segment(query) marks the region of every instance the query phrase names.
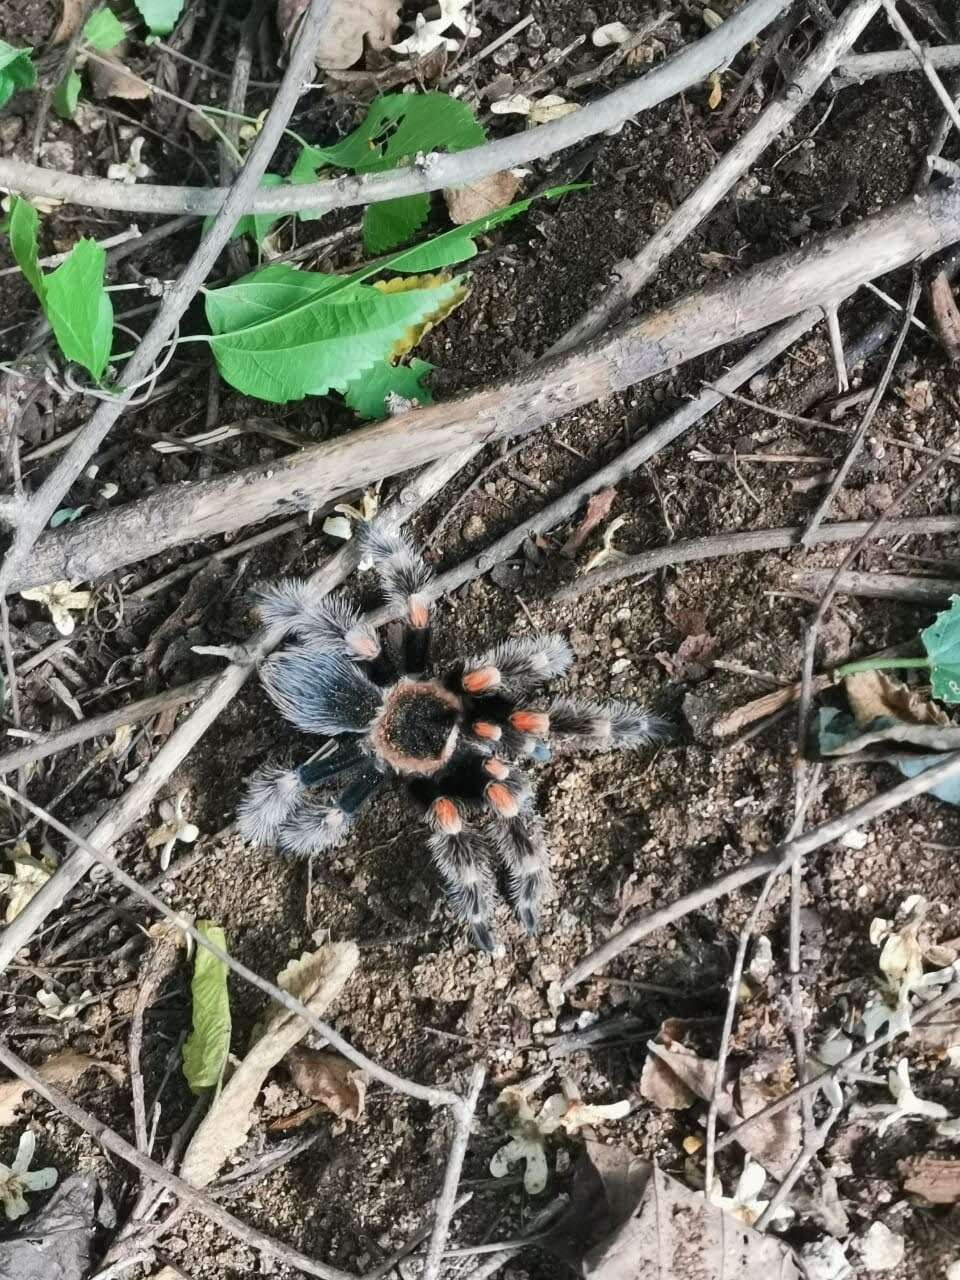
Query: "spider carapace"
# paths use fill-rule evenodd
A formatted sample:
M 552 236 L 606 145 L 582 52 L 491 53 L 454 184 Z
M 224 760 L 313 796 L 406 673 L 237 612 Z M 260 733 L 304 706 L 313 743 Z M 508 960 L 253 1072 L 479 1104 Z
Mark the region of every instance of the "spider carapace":
M 453 911 L 468 925 L 479 947 L 494 949 L 492 926 L 498 866 L 505 872 L 506 895 L 520 924 L 530 933 L 536 930 L 539 905 L 549 885 L 549 858 L 524 763 L 549 760 L 549 738 L 571 738 L 593 749 L 637 748 L 667 735 L 666 726 L 656 717 L 626 702 L 596 703 L 568 697 L 544 699 L 542 687 L 567 671 L 574 655 L 560 635 L 537 634 L 504 640 L 486 652 L 430 675 L 430 571 L 417 550 L 399 534 L 372 524 L 362 534 L 364 555 L 377 570 L 388 602 L 403 618 L 402 644 L 392 652 L 346 597 L 321 595 L 302 580 L 282 580 L 258 593 L 257 603 L 263 623 L 297 639 L 262 666 L 261 681 L 280 712 L 304 734 L 323 736 L 324 743 L 298 768 L 267 766 L 252 776 L 238 814 L 241 832 L 250 843 L 275 845 L 288 853 L 310 856 L 343 840 L 358 809 L 388 782 L 402 784 L 430 831 L 429 847 Z M 310 793 L 335 782 L 343 788 L 335 804 L 319 803 Z

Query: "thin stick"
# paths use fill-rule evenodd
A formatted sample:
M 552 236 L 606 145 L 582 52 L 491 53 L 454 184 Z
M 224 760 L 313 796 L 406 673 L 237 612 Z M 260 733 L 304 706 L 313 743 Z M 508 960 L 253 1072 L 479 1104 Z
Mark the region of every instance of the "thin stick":
M 831 83 L 831 88 L 842 89 L 859 85 L 870 79 L 882 76 L 912 72 L 918 70 L 916 56 L 907 50 L 876 53 L 850 55 L 839 63 Z M 927 48 L 924 52 L 929 63 L 938 70 L 950 70 L 960 65 L 960 44 Z
M 725 65 L 787 6 L 784 0 L 751 0 L 714 30 L 635 80 L 563 118 L 453 155 L 433 153 L 407 167 L 360 178 L 347 177 L 290 188 L 246 192 L 241 206 L 231 206 L 231 224 L 245 212 L 291 214 L 305 208 L 323 212 L 457 186 L 469 185 L 492 173 L 530 163 L 577 144 L 675 96 L 705 79 L 712 69 Z M 120 182 L 61 173 L 5 158 L 0 159 L 0 186 L 28 196 L 45 195 L 89 207 L 123 209 L 134 212 L 212 214 L 218 212 L 227 197 L 228 190 L 146 184 L 126 185 Z M 308 81 L 305 65 L 298 78 Z
M 434 1220 L 432 1219 L 414 1233 L 407 1242 L 384 1259 L 369 1272 L 364 1273 L 362 1280 L 381 1280 L 395 1269 L 397 1263 L 403 1260 L 416 1250 L 419 1245 L 429 1237 L 434 1227 Z M 457 1212 L 473 1199 L 473 1195 L 470 1191 L 456 1198 L 453 1213 Z
M 779 845 L 760 857 L 665 907 L 634 920 L 579 962 L 564 981 L 563 990 L 569 990 L 628 948 L 659 929 L 775 870 L 779 873 L 788 870 L 794 861 L 839 838 L 847 832 L 869 823 L 920 795 L 925 795 L 946 780 L 960 775 L 960 751 L 946 756 L 942 763 L 848 811 L 813 828 L 792 840 Z
M 827 1080 L 857 1069 L 866 1058 L 905 1032 L 898 1026 L 867 1043 L 864 1047 L 856 1049 L 827 1071 L 797 1087 L 739 1122 L 727 1131 L 716 1143 L 719 1150 L 738 1140 L 744 1129 L 764 1119 L 770 1118 L 798 1100 L 805 1094 L 814 1096 Z M 934 1015 L 960 998 L 960 981 L 947 987 L 941 995 L 914 1013 L 913 1020 L 914 1024 L 926 1022 Z
M 166 293 L 155 319 L 121 374 L 116 398 L 102 402 L 67 450 L 51 474 L 23 509 L 0 569 L 0 597 L 9 593 L 11 583 L 70 486 L 74 483 L 123 410 L 131 393 L 124 388 L 136 386 L 150 371 L 229 238 L 249 194 L 257 188 L 297 102 L 332 0 L 311 0 L 299 37 L 279 90 L 262 129 L 252 147 L 239 177 L 224 199 L 219 212 L 175 285 Z
M 493 1256 L 478 1264 L 468 1272 L 460 1277 L 460 1280 L 488 1280 L 528 1244 L 529 1238 L 542 1234 L 567 1207 L 569 1202 L 566 1196 L 559 1196 L 543 1209 L 532 1217 L 516 1241 L 504 1247 Z
M 793 578 L 800 589 L 819 594 L 834 584 L 834 594 L 848 596 L 936 605 L 949 600 L 951 596 L 960 592 L 960 580 L 933 578 L 907 575 L 842 571 L 838 577 L 834 569 L 820 570 L 799 570 Z
M 459 1101 L 454 1108 L 455 1131 L 448 1157 L 443 1184 L 435 1211 L 434 1222 L 420 1280 L 438 1280 L 442 1257 L 446 1246 L 474 1115 L 485 1076 L 485 1067 L 476 1063 L 472 1070 L 469 1090 L 465 1098 Z
M 107 1150 L 122 1159 L 228 1232 L 231 1236 L 260 1251 L 274 1257 L 282 1264 L 325 1280 L 352 1280 L 350 1274 L 314 1260 L 291 1247 L 273 1239 L 236 1218 L 208 1195 L 190 1185 L 143 1154 L 97 1118 L 77 1105 L 63 1093 L 48 1083 L 10 1049 L 5 1042 L 0 1041 L 0 1062 L 19 1078 L 29 1083 L 30 1087 Z
M 780 528 L 721 534 L 675 542 L 628 557 L 607 568 L 592 571 L 558 590 L 552 598 L 558 601 L 574 600 L 589 592 L 627 578 L 639 576 L 664 567 L 673 567 L 695 561 L 773 550 L 787 550 L 801 545 L 803 526 L 789 526 Z M 907 517 L 890 522 L 889 537 L 928 536 L 960 532 L 960 516 Z M 871 521 L 845 521 L 821 525 L 814 540 L 814 545 L 827 545 L 855 541 L 871 528 Z
M 910 323 L 920 297 L 921 283 L 919 268 L 915 266 L 910 292 L 903 319 L 895 343 L 861 421 L 853 437 L 847 454 L 834 476 L 826 493 L 814 512 L 801 538 L 802 545 L 807 548 L 813 543 L 817 531 L 832 505 L 862 447 L 870 426 L 884 396 L 910 327 Z
M 883 4 L 889 22 L 898 33 L 916 60 L 940 100 L 956 129 L 960 132 L 960 113 L 933 64 L 898 11 L 893 0 L 883 0 Z
M 705 1160 L 705 1185 L 707 1197 L 712 1197 L 714 1178 L 716 1139 L 716 1127 L 724 1076 L 747 951 L 757 922 L 780 873 L 775 869 L 768 874 L 749 916 L 740 931 L 737 948 L 728 986 L 728 994 L 709 1103 L 706 1125 Z
M 192 702 L 205 695 L 213 686 L 216 677 L 208 676 L 103 714 L 69 725 L 64 729 L 41 738 L 23 747 L 0 756 L 0 777 L 26 765 L 68 749 L 92 738 L 112 732 L 124 725 L 131 725 L 148 719 L 160 712 Z
M 110 854 L 97 849 L 88 841 L 47 811 L 0 781 L 0 793 L 19 803 L 81 849 L 92 859 L 108 869 L 114 878 L 160 913 L 237 974 L 292 1012 L 302 1018 L 346 1058 L 392 1089 L 435 1106 L 459 1106 L 462 1101 L 456 1093 L 407 1080 L 384 1068 L 348 1043 L 331 1027 L 323 1022 L 305 1005 L 278 986 L 257 974 L 213 943 L 158 897 L 119 867 Z
M 34 115 L 30 146 L 31 158 L 35 164 L 38 155 L 41 139 L 57 87 L 70 73 L 73 68 L 80 45 L 84 38 L 84 26 L 98 0 L 84 0 L 76 17 L 76 24 L 62 53 L 48 88 L 44 89 L 39 99 Z
M 764 1231 L 770 1223 L 776 1211 L 784 1202 L 810 1162 L 824 1144 L 834 1124 L 842 1113 L 844 1108 L 833 1106 L 820 1126 L 812 1128 L 808 1133 L 801 1151 L 754 1225 L 756 1230 Z M 801 1101 L 812 1114 L 812 1096 L 806 1093 L 802 1095 Z
M 693 232 L 756 161 L 773 140 L 785 130 L 809 102 L 879 8 L 882 0 L 852 0 L 843 16 L 797 73 L 790 76 L 781 96 L 770 103 L 757 120 L 682 203 L 663 226 L 635 256 L 619 261 L 613 268 L 602 300 L 551 346 L 550 354 L 568 351 L 597 336 L 656 273 L 661 263 Z
M 557 358 L 504 383 L 353 431 L 344 438 L 306 448 L 289 457 L 188 486 L 174 486 L 105 515 L 97 515 L 45 535 L 15 585 L 19 588 L 68 576 L 95 577 L 129 562 L 134 547 L 141 556 L 153 555 L 189 537 L 200 538 L 280 514 L 289 515 L 291 502 L 317 505 L 353 488 L 478 444 L 523 435 L 600 397 L 636 384 L 716 348 L 830 300 L 844 297 L 867 279 L 929 254 L 960 238 L 960 183 L 909 200 L 755 268 L 720 286 L 689 295 L 587 347 Z

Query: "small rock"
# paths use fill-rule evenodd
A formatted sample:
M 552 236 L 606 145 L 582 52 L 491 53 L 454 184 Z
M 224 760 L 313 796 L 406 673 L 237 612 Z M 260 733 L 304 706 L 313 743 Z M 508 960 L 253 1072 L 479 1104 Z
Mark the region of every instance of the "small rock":
M 854 829 L 844 834 L 841 840 L 841 844 L 845 847 L 857 851 L 863 850 L 867 845 L 869 841 L 869 837 L 866 832 L 858 829 Z
M 53 141 L 42 144 L 39 150 L 39 158 L 46 167 L 69 172 L 73 171 L 74 161 L 74 148 L 66 142 Z
M 570 634 L 569 641 L 572 649 L 577 657 L 586 657 L 593 653 L 596 643 L 591 635 L 581 630 L 574 629 Z
M 468 518 L 462 526 L 462 535 L 466 540 L 471 541 L 482 538 L 486 531 L 486 524 L 482 517 L 475 514 Z
M 773 957 L 771 944 L 769 938 L 762 934 L 757 937 L 754 949 L 754 954 L 748 969 L 750 975 L 756 982 L 763 982 L 771 974 L 773 967 Z
M 615 676 L 625 673 L 631 666 L 631 661 L 627 658 L 619 658 L 610 666 L 610 672 L 611 676 Z
M 516 42 L 511 40 L 495 51 L 492 55 L 492 60 L 497 67 L 502 69 L 512 64 L 516 59 L 519 53 L 519 47 Z
M 820 1241 L 807 1244 L 801 1249 L 800 1254 L 807 1280 L 853 1280 L 854 1272 L 846 1257 L 843 1247 L 837 1239 L 827 1238 Z
M 10 151 L 23 128 L 23 118 L 16 116 L 11 116 L 0 121 L 0 149 L 5 154 Z
M 905 1250 L 905 1241 L 903 1236 L 893 1232 L 883 1223 L 878 1221 L 872 1224 L 865 1234 L 856 1243 L 865 1270 L 872 1273 L 890 1270 L 898 1266 L 903 1259 Z

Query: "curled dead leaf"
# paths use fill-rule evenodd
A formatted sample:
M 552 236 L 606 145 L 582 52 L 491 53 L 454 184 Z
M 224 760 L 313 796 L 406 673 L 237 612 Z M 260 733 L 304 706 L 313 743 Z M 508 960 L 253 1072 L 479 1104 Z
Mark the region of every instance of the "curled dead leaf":
M 572 558 L 580 548 L 594 529 L 608 516 L 618 492 L 615 487 L 608 487 L 590 497 L 585 512 L 576 528 L 567 539 L 562 548 L 560 554 L 565 557 Z
M 285 1060 L 294 1084 L 307 1097 L 321 1104 L 338 1117 L 356 1122 L 363 1115 L 368 1078 L 364 1072 L 354 1067 L 340 1055 L 297 1047 L 289 1053 Z
M 117 98 L 128 100 L 144 100 L 151 96 L 150 86 L 132 74 L 124 64 L 122 60 L 126 50 L 126 42 L 121 42 L 112 51 L 99 53 L 97 61 L 89 60 L 87 66 L 93 96 L 98 99 Z
M 858 725 L 865 726 L 878 717 L 891 717 L 897 720 L 915 724 L 943 726 L 951 723 L 950 718 L 943 708 L 897 679 L 881 671 L 864 671 L 847 676 L 843 683 L 850 707 Z
M 62 0 L 61 16 L 58 25 L 51 38 L 51 43 L 56 46 L 65 42 L 73 36 L 79 26 L 83 11 L 83 5 L 82 0 Z
M 392 43 L 399 26 L 400 0 L 332 0 L 315 55 L 316 65 L 327 70 L 347 70 L 363 57 L 365 38 L 372 49 L 383 50 Z M 306 0 L 279 0 L 277 8 L 277 25 L 286 47 L 290 47 L 306 8 Z
M 504 170 L 489 175 L 468 186 L 444 189 L 443 195 L 451 221 L 456 225 L 463 225 L 503 208 L 511 202 L 519 187 L 519 180 L 511 170 Z
M 36 1070 L 44 1082 L 58 1086 L 70 1085 L 92 1067 L 106 1072 L 117 1084 L 124 1080 L 124 1072 L 119 1066 L 69 1050 L 51 1057 Z M 31 1087 L 28 1083 L 18 1079 L 0 1082 L 0 1127 L 9 1126 L 17 1122 L 16 1110 Z

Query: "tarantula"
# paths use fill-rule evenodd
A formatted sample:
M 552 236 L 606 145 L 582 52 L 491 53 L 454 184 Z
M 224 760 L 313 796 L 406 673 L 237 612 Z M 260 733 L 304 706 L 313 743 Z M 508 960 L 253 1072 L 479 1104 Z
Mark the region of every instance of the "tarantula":
M 655 716 L 622 701 L 600 704 L 564 697 L 541 703 L 536 691 L 569 668 L 574 656 L 565 640 L 554 633 L 507 639 L 477 657 L 454 663 L 436 675 L 428 675 L 431 613 L 428 591 L 431 571 L 405 537 L 370 524 L 361 535 L 364 556 L 376 567 L 388 604 L 403 615 L 402 645 L 393 653 L 343 595 L 323 596 L 301 579 L 284 579 L 258 593 L 256 603 L 264 623 L 296 636 L 301 644 L 281 650 L 261 667 L 261 681 L 280 712 L 302 732 L 326 739 L 299 769 L 266 766 L 252 777 L 237 813 L 242 836 L 251 843 L 272 844 L 294 855 L 310 855 L 343 841 L 358 809 L 386 783 L 401 781 L 431 832 L 429 846 L 453 910 L 469 927 L 477 944 L 488 951 L 494 947 L 491 919 L 495 898 L 495 864 L 505 867 L 508 900 L 525 931 L 535 932 L 540 901 L 549 884 L 549 858 L 531 790 L 519 762 L 549 760 L 548 736 L 568 737 L 600 749 L 638 747 L 666 735 L 665 724 Z M 308 791 L 343 777 L 348 785 L 333 806 L 309 798 Z

